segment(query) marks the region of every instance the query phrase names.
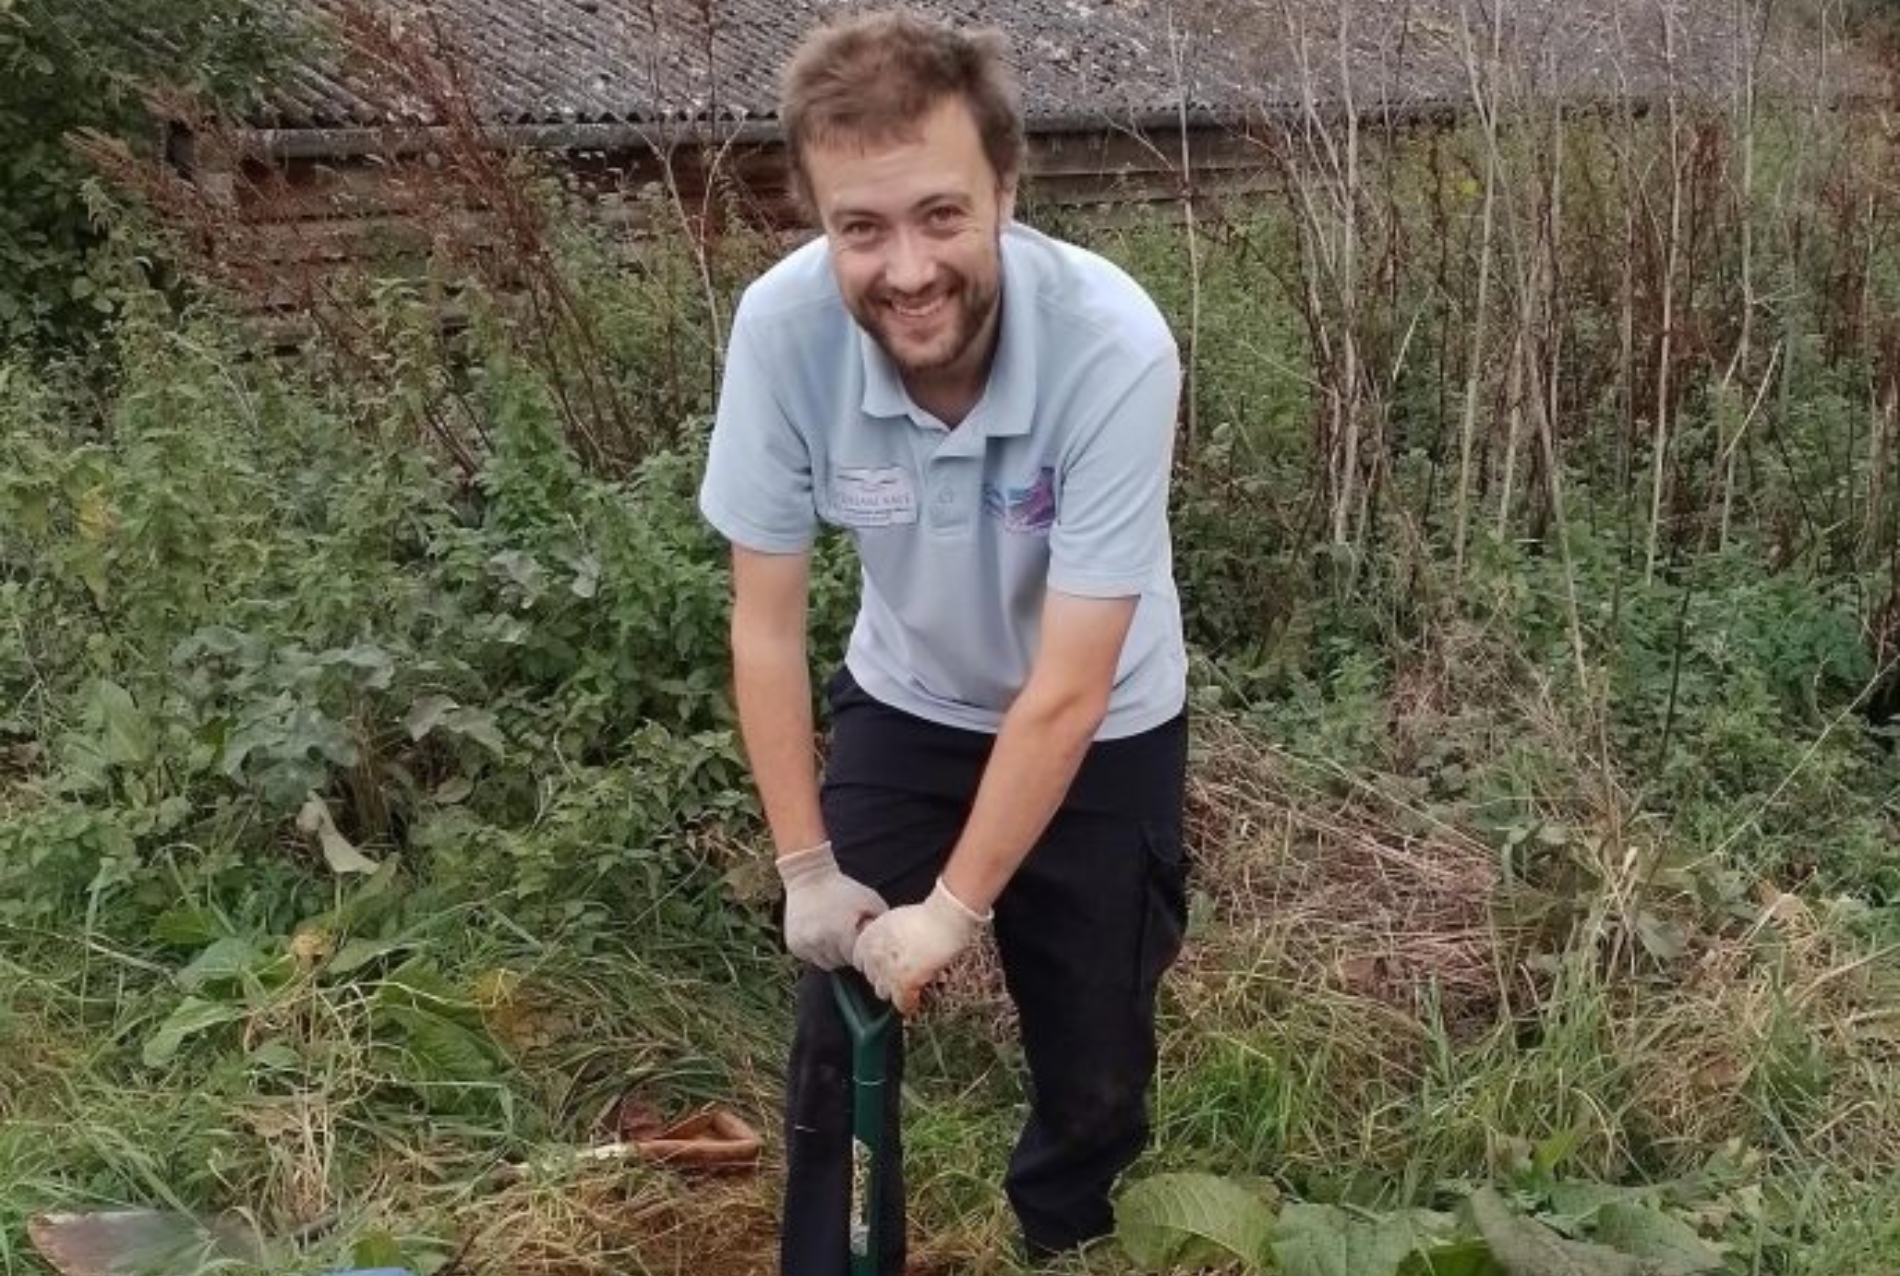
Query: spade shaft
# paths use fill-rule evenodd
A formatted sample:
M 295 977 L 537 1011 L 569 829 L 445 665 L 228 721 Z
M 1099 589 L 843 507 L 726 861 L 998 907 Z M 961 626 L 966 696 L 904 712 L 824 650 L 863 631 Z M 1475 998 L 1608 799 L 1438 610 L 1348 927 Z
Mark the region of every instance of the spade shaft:
M 895 1019 L 888 1004 L 868 998 L 851 973 L 839 971 L 831 979 L 834 996 L 852 1041 L 852 1091 L 849 1241 L 849 1276 L 877 1276 L 882 1247 L 881 1207 L 889 1178 L 884 1134 L 884 1112 L 888 1046 Z

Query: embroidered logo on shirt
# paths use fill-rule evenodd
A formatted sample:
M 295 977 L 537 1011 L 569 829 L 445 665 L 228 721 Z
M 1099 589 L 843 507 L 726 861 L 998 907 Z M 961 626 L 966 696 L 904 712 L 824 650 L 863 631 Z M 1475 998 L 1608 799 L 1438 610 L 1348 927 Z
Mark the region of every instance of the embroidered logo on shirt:
M 1001 487 L 991 483 L 985 483 L 983 495 L 985 509 L 990 515 L 1000 519 L 1006 531 L 1028 534 L 1048 532 L 1057 517 L 1053 467 L 1042 467 L 1027 485 Z
M 916 523 L 918 514 L 915 487 L 908 470 L 897 466 L 880 467 L 837 467 L 831 473 L 830 492 L 833 513 L 841 525 L 860 528 L 878 527 Z

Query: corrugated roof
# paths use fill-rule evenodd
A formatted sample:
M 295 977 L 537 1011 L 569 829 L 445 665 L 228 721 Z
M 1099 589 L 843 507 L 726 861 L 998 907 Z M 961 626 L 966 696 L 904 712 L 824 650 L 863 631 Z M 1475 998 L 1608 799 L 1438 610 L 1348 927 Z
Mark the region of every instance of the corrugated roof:
M 1690 91 L 1723 93 L 1733 84 L 1748 41 L 1740 16 L 1754 5 L 1700 0 L 1496 0 L 1486 7 L 1465 0 L 937 0 L 915 6 L 948 20 L 998 26 L 1009 35 L 1031 125 L 1091 118 L 1116 121 L 1189 107 L 1224 118 L 1306 99 L 1404 106 L 1465 99 L 1469 78 L 1466 52 L 1490 58 L 1489 12 L 1500 14 L 1500 59 L 1511 79 L 1526 87 L 1596 96 L 1657 96 L 1672 82 Z M 848 0 L 382 0 L 376 11 L 399 29 L 448 44 L 466 70 L 483 118 L 496 125 L 650 124 L 665 121 L 741 121 L 773 118 L 777 70 L 804 31 L 834 13 L 866 6 Z M 271 90 L 255 124 L 283 130 L 372 128 L 438 123 L 387 67 L 340 47 Z M 1765 65 L 1768 78 L 1800 81 L 1803 38 L 1783 31 Z M 321 18 L 337 19 L 350 0 L 284 0 Z

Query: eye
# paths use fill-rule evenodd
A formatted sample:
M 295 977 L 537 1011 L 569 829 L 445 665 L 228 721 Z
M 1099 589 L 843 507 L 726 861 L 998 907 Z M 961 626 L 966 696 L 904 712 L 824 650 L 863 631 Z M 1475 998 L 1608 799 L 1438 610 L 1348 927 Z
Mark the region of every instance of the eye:
M 867 219 L 853 218 L 842 223 L 838 228 L 837 232 L 840 237 L 848 242 L 857 243 L 867 242 L 875 236 L 877 229 L 876 223 Z
M 939 205 L 930 209 L 926 214 L 926 224 L 933 228 L 947 228 L 960 223 L 963 218 L 963 211 L 955 205 Z

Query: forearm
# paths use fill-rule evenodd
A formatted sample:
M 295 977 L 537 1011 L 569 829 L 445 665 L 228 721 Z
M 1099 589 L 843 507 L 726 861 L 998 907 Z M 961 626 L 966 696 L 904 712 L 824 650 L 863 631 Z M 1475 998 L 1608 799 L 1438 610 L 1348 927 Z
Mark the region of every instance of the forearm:
M 1106 697 L 1069 689 L 1053 690 L 1031 679 L 1005 716 L 969 818 L 941 877 L 955 897 L 975 913 L 986 913 L 1035 844 L 1061 804 L 1106 712 Z
M 742 738 L 778 856 L 785 856 L 817 845 L 827 839 L 818 799 L 809 670 L 802 633 L 795 638 L 750 635 L 737 623 L 733 633 L 734 679 Z

